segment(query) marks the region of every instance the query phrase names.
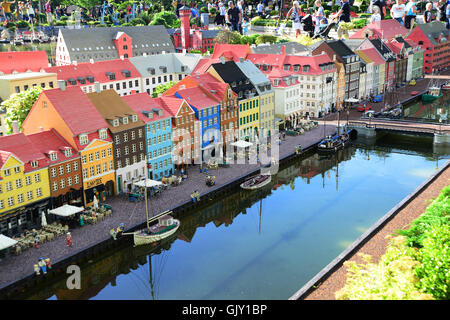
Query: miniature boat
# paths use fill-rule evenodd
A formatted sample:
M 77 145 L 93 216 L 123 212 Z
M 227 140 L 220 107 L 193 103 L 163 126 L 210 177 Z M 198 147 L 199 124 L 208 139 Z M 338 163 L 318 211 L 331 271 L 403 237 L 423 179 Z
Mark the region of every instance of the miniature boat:
M 446 83 L 442 85 L 442 89 L 447 90 L 449 90 L 450 88 L 450 81 L 447 81 Z
M 437 87 L 430 87 L 427 93 L 423 94 L 422 97 L 422 101 L 425 102 L 430 102 L 442 97 L 443 95 L 441 92 L 441 88 Z
M 348 141 L 350 140 L 350 131 L 352 130 L 350 130 L 340 135 L 330 136 L 329 136 L 320 142 L 318 146 L 318 152 L 322 153 L 326 153 L 335 152 L 340 149 L 343 149 Z
M 160 218 L 159 218 L 157 223 L 153 225 L 148 228 L 140 230 L 134 233 L 134 245 L 136 246 L 143 245 L 159 241 L 168 237 L 174 234 L 178 229 L 180 225 L 180 221 L 176 219 L 169 215 L 166 215 Z
M 258 175 L 253 177 L 249 179 L 240 185 L 240 187 L 246 190 L 254 190 L 262 187 L 270 183 L 271 179 L 271 175 L 269 174 L 260 174 Z

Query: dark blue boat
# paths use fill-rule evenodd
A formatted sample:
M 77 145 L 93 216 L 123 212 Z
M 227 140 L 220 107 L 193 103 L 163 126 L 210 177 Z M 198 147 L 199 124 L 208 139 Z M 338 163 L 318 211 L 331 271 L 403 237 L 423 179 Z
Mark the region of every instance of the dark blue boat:
M 318 145 L 318 152 L 323 153 L 332 153 L 344 148 L 348 143 L 350 139 L 353 129 L 351 129 L 346 132 L 339 135 L 331 136 L 329 136 L 321 141 Z

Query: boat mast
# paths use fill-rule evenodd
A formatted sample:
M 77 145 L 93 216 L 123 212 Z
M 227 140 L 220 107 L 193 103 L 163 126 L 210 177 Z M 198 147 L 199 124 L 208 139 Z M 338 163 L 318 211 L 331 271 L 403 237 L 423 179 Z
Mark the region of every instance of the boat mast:
M 149 257 L 149 267 L 150 279 L 149 279 L 151 291 L 152 299 L 155 300 L 154 283 L 153 284 L 152 269 L 152 264 L 151 260 L 152 254 L 150 254 Z
M 144 194 L 145 204 L 146 215 L 147 231 L 149 231 L 150 230 L 149 225 L 149 217 L 148 210 L 147 193 L 147 187 L 148 171 L 149 167 L 148 169 L 147 159 L 147 155 L 145 155 L 145 163 L 146 167 L 145 178 L 145 196 Z
M 262 206 L 262 198 L 260 201 L 260 205 L 259 220 L 259 230 L 258 232 L 260 236 L 261 233 L 261 222 Z

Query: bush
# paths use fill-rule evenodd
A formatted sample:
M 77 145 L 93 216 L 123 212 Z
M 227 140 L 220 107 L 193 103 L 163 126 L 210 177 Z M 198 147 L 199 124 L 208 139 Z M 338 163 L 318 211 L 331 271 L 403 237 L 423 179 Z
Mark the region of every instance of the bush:
M 166 11 L 161 11 L 163 12 L 159 12 L 154 15 L 152 20 L 149 25 L 163 25 L 167 28 L 175 28 L 180 27 L 181 23 L 181 21 L 176 17 L 175 13 Z
M 30 24 L 26 21 L 18 21 L 16 24 L 17 28 L 21 28 L 19 29 L 25 28 L 29 28 L 30 26 Z
M 368 21 L 368 19 L 356 19 L 352 21 L 353 25 L 355 29 L 361 29 L 365 26 L 367 25 Z
M 211 8 L 210 11 L 211 14 L 213 15 L 217 14 L 217 10 L 215 8 Z
M 56 20 L 55 22 L 54 20 L 54 25 L 57 26 L 65 26 L 67 25 L 67 21 Z
M 141 25 L 146 25 L 145 21 L 143 19 L 139 18 L 135 18 L 130 21 L 131 25 L 136 26 L 140 24 Z
M 255 43 L 257 45 L 265 43 L 269 43 L 272 44 L 276 42 L 277 41 L 277 37 L 272 35 L 261 35 L 256 38 Z
M 208 13 L 208 11 L 207 7 L 203 7 L 200 9 L 200 13 Z

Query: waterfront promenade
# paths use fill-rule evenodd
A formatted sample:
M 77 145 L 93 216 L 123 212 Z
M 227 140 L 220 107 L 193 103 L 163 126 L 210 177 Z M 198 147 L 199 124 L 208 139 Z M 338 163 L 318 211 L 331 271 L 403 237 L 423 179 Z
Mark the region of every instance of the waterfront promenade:
M 326 278 L 321 281 L 310 293 L 300 298 L 306 300 L 336 300 L 335 293 L 345 286 L 347 269 L 342 263 L 346 261 L 354 261 L 357 263 L 363 263 L 357 253 L 362 253 L 371 255 L 374 263 L 377 263 L 386 250 L 389 241 L 386 237 L 393 234 L 397 229 L 407 229 L 412 221 L 424 213 L 427 206 L 431 203 L 432 199 L 438 196 L 442 189 L 450 184 L 450 166 L 447 161 L 447 166 L 439 176 L 419 193 L 389 221 L 379 230 L 373 235 L 369 237 L 369 240 L 347 258 L 342 260 L 339 267 Z
M 33 274 L 33 265 L 37 263 L 40 257 L 50 258 L 53 264 L 66 258 L 78 252 L 110 238 L 109 232 L 111 228 L 117 228 L 119 224 L 123 222 L 126 229 L 145 222 L 145 201 L 135 203 L 129 202 L 125 196 L 118 196 L 105 201 L 113 207 L 113 215 L 96 224 L 71 229 L 73 240 L 73 247 L 67 247 L 65 243 L 65 237 L 61 236 L 53 241 L 41 244 L 38 249 L 32 248 L 27 249 L 17 256 L 9 255 L 0 262 L 0 289 L 15 281 Z M 198 190 L 202 196 L 213 190 L 225 185 L 238 178 L 246 175 L 260 167 L 256 164 L 234 164 L 227 168 L 211 169 L 208 174 L 216 176 L 216 186 L 208 187 L 205 183 L 205 174 L 199 172 L 198 165 L 188 169 L 188 179 L 179 186 L 170 188 L 157 197 L 149 198 L 149 213 L 153 215 L 179 206 L 190 200 L 190 195 L 194 190 Z M 324 128 L 320 126 L 299 136 L 286 136 L 286 140 L 282 141 L 279 147 L 280 160 L 295 152 L 295 145 L 300 144 L 305 148 L 317 143 L 323 138 Z M 336 132 L 336 126 L 326 125 L 326 135 Z M 207 196 L 200 201 L 210 201 Z

